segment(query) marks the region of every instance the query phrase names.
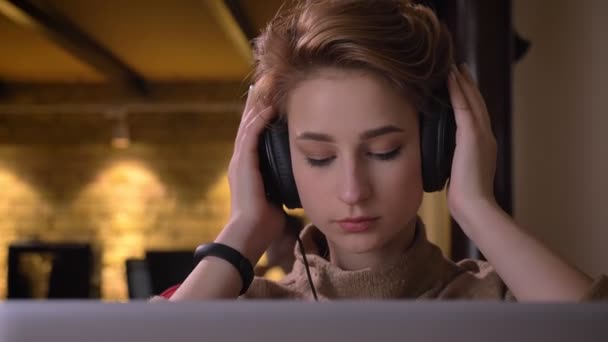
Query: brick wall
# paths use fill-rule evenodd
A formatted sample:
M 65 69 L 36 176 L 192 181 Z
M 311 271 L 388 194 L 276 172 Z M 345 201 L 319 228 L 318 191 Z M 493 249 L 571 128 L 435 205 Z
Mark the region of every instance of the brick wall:
M 8 244 L 16 240 L 35 239 L 47 241 L 93 242 L 101 260 L 101 268 L 98 273 L 103 299 L 127 299 L 124 262 L 127 257 L 142 257 L 145 249 L 169 249 L 192 248 L 204 241 L 212 240 L 227 219 L 229 207 L 229 194 L 225 174 L 233 146 L 232 142 L 238 125 L 238 115 L 234 113 L 212 114 L 135 114 L 129 116 L 132 140 L 132 146 L 125 150 L 112 149 L 110 145 L 110 122 L 102 115 L 34 115 L 2 116 L 0 152 L 0 297 L 6 295 L 6 256 Z

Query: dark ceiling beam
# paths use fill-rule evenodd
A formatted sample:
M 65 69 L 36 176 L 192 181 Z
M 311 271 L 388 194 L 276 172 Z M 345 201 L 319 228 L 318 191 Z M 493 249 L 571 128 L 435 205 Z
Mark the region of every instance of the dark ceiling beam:
M 216 114 L 223 115 L 234 113 L 236 118 L 241 114 L 245 99 L 243 95 L 246 91 L 246 85 L 239 81 L 200 81 L 149 82 L 148 87 L 149 94 L 145 98 L 132 94 L 126 93 L 114 85 L 107 83 L 71 83 L 55 82 L 49 83 L 27 82 L 13 82 L 5 84 L 5 93 L 0 102 L 0 115 L 22 115 L 85 114 L 108 113 L 119 111 L 130 113 L 163 114 L 191 113 L 211 115 Z
M 147 87 L 144 78 L 110 51 L 84 32 L 70 20 L 49 6 L 47 2 L 26 0 L 0 0 L 11 5 L 29 19 L 31 25 L 42 32 L 54 42 L 62 47 L 83 62 L 89 65 L 111 80 L 124 84 L 129 89 L 140 95 L 147 95 Z
M 245 103 L 246 85 L 239 81 L 218 81 L 198 80 L 196 81 L 178 81 L 148 82 L 147 87 L 148 95 L 143 99 L 136 94 L 127 92 L 113 84 L 103 83 L 27 82 L 9 82 L 4 84 L 4 92 L 1 105 L 17 106 L 70 104 L 106 104 L 137 103 L 145 102 L 162 104 L 167 103 Z
M 236 22 L 247 39 L 251 42 L 255 38 L 256 34 L 252 24 L 245 14 L 240 0 L 224 0 L 225 5 L 229 10 L 232 16 Z
M 210 13 L 215 19 L 233 45 L 237 52 L 248 63 L 253 63 L 253 58 L 250 37 L 253 37 L 253 31 L 245 16 L 239 1 L 217 0 L 202 0 L 207 7 Z

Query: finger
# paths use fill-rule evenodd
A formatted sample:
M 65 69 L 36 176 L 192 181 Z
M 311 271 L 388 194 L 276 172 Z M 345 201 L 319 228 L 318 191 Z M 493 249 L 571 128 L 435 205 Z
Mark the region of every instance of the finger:
M 474 94 L 477 103 L 482 110 L 478 113 L 482 115 L 483 119 L 484 119 L 489 123 L 490 119 L 487 108 L 487 105 L 470 68 L 466 63 L 463 63 L 460 68 L 461 73 L 464 77 L 467 82 L 466 83 L 471 90 L 472 94 Z
M 257 147 L 259 138 L 263 129 L 269 124 L 276 114 L 276 113 L 271 105 L 258 113 L 252 121 L 248 123 L 246 127 L 242 136 L 241 146 L 245 149 L 252 151 L 257 151 Z
M 253 115 L 255 115 L 254 111 L 255 111 L 256 107 L 259 107 L 259 103 L 257 95 L 255 90 L 255 86 L 251 85 L 249 89 L 245 107 L 243 111 L 243 114 L 241 119 L 241 123 L 248 122 Z
M 455 65 L 452 65 L 452 69 L 451 67 L 453 77 L 457 84 L 461 94 L 466 100 L 467 105 L 473 115 L 479 109 L 476 101 L 475 96 L 467 86 L 468 81 L 465 78 Z M 474 115 L 473 119 L 478 119 Z
M 237 131 L 237 139 L 240 132 L 243 128 L 245 125 L 246 119 L 248 116 L 248 112 L 249 112 L 252 105 L 253 99 L 252 101 L 253 95 L 252 96 L 253 89 L 253 85 L 250 85 L 246 95 L 247 96 L 245 106 L 241 114 L 241 116 L 239 124 Z
M 238 143 L 239 137 L 251 121 L 255 120 L 260 111 L 263 110 L 262 105 L 258 100 L 257 96 L 258 96 L 255 92 L 255 88 L 252 84 L 249 89 L 248 96 L 243 114 L 241 118 L 237 132 L 237 137 L 236 139 Z
M 275 111 L 274 111 L 272 106 L 268 106 L 260 111 L 253 117 L 251 119 L 246 125 L 245 129 L 247 133 L 254 132 L 260 132 L 259 126 L 263 127 L 271 122 L 275 115 Z
M 466 125 L 469 126 L 473 124 L 473 115 L 469 106 L 469 104 L 458 82 L 457 83 L 455 72 L 451 71 L 448 77 L 448 87 L 450 98 L 454 112 L 456 123 L 458 128 L 462 127 Z
M 489 116 L 485 102 L 470 70 L 466 64 L 460 64 L 460 70 L 457 70 L 457 79 L 468 100 L 476 120 L 486 127 L 490 127 L 490 121 Z
M 249 110 L 253 101 L 254 85 L 255 84 L 251 84 L 249 87 L 247 94 L 247 97 L 244 110 L 244 114 L 247 110 Z
M 251 113 L 248 114 L 248 117 L 243 120 L 242 121 L 242 128 L 240 128 L 240 131 L 246 132 L 251 124 L 252 123 L 257 120 L 262 119 L 263 119 L 269 122 L 272 117 L 272 113 L 269 115 L 264 113 L 267 109 L 271 107 L 272 106 L 268 106 L 265 108 L 258 108 L 261 104 L 257 104 L 251 109 Z

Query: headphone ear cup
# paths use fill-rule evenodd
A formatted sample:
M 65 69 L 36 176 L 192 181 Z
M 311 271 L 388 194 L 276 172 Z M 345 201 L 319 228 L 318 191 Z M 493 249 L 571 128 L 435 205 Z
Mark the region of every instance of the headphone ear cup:
M 433 192 L 442 190 L 445 186 L 446 182 L 450 175 L 455 145 L 455 141 L 456 125 L 453 111 L 450 106 L 440 106 L 435 112 L 426 114 L 422 113 L 420 115 L 421 157 L 423 180 L 423 187 L 425 192 Z
M 260 139 L 259 149 L 260 161 L 260 169 L 264 183 L 267 198 L 273 203 L 280 206 L 284 204 L 288 208 L 292 209 L 301 208 L 299 196 L 293 175 L 289 145 L 288 127 L 284 121 L 277 121 L 268 128 L 265 129 Z

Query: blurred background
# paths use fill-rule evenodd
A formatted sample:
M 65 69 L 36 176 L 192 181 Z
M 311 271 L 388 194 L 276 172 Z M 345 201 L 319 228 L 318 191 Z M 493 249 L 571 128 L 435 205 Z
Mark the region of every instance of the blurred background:
M 213 240 L 226 222 L 229 214 L 229 193 L 226 175 L 252 64 L 250 43 L 284 2 L 279 0 L 88 0 L 0 0 L 0 298 L 96 298 L 113 301 L 147 297 L 181 281 L 192 267 L 192 252 L 197 245 Z M 608 119 L 604 102 L 608 69 L 607 24 L 602 17 L 608 10 L 608 2 L 598 0 L 570 1 L 509 1 L 456 0 L 423 2 L 433 7 L 454 35 L 458 60 L 467 62 L 475 73 L 491 113 L 500 151 L 495 192 L 502 207 L 555 250 L 592 276 L 608 272 L 607 232 L 608 166 L 606 155 Z M 482 257 L 450 218 L 442 192 L 426 196 L 420 213 L 427 225 L 429 236 L 449 258 Z M 290 212 L 305 223 L 304 211 Z M 267 267 L 268 258 L 262 258 L 260 266 Z

